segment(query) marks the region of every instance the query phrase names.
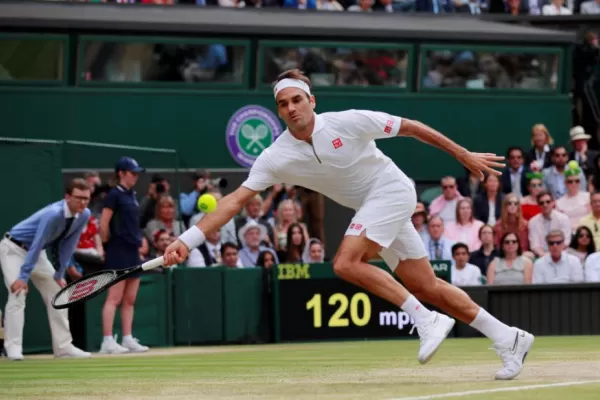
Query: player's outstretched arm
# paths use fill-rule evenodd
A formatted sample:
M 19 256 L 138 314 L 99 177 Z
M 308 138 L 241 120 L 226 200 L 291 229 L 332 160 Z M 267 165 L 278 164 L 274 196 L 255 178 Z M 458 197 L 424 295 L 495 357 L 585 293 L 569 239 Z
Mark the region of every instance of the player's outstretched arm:
M 499 175 L 502 173 L 493 168 L 503 168 L 505 164 L 497 162 L 504 160 L 504 157 L 491 153 L 474 153 L 469 151 L 434 129 L 418 121 L 403 118 L 398 136 L 404 136 L 413 137 L 425 143 L 445 151 L 454 157 L 472 172 L 479 175 L 482 180 L 485 173 Z
M 221 199 L 215 211 L 204 216 L 200 221 L 185 232 L 173 243 L 166 249 L 164 256 L 164 266 L 168 266 L 181 263 L 186 259 L 190 250 L 200 245 L 205 240 L 205 235 L 219 229 L 240 212 L 244 204 L 251 198 L 258 193 L 245 187 L 240 186 L 237 190 Z

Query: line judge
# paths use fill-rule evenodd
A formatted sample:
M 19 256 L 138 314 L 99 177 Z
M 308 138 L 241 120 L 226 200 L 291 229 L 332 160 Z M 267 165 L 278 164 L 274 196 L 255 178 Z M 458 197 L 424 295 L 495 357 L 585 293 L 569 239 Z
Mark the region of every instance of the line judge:
M 92 355 L 73 346 L 69 325 L 67 309 L 57 310 L 50 305 L 51 298 L 65 285 L 64 274 L 73 255 L 77 243 L 90 215 L 87 206 L 90 200 L 91 190 L 85 180 L 77 178 L 71 181 L 66 191 L 65 198 L 46 206 L 13 227 L 0 242 L 0 261 L 5 284 L 10 291 L 5 309 L 5 341 L 4 346 L 9 360 L 22 360 L 22 342 L 24 322 L 25 302 L 29 280 L 37 288 L 46 304 L 51 331 L 54 356 L 62 358 L 87 358 Z

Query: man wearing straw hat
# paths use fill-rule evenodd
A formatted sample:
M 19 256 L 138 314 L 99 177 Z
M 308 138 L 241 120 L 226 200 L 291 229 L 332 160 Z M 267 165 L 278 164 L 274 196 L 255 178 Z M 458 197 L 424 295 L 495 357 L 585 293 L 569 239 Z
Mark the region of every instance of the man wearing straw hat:
M 588 143 L 591 138 L 591 136 L 587 134 L 582 126 L 575 126 L 570 131 L 570 139 L 573 149 L 569 154 L 569 160 L 573 160 L 577 161 L 583 170 L 586 177 L 590 175 L 596 167 L 594 164 L 595 160 L 599 153 L 597 151 L 588 149 Z

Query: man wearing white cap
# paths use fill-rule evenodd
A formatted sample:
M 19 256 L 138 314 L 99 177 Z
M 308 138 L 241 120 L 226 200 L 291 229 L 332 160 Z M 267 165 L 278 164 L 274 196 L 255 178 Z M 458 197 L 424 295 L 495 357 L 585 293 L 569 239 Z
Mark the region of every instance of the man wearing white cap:
M 205 233 L 218 229 L 240 211 L 247 199 L 276 184 L 283 183 L 305 187 L 321 193 L 342 205 L 354 209 L 356 213 L 347 230 L 333 262 L 333 267 L 337 275 L 397 305 L 410 315 L 415 322 L 420 338 L 419 362 L 425 364 L 431 359 L 455 324 L 455 320 L 439 313 L 428 310 L 417 298 L 434 305 L 476 328 L 493 340 L 495 349 L 502 359 L 503 367 L 496 375 L 496 379 L 512 379 L 521 372 L 524 359 L 534 340 L 532 335 L 519 329 L 505 325 L 474 303 L 463 291 L 436 278 L 419 235 L 410 220 L 417 203 L 415 187 L 406 175 L 376 147 L 375 140 L 399 136 L 412 137 L 446 151 L 483 180 L 484 173 L 500 175 L 494 168 L 501 168 L 503 157 L 487 153 L 472 153 L 431 128 L 419 122 L 380 112 L 356 110 L 318 114 L 314 112 L 316 101 L 311 92 L 310 80 L 296 69 L 280 75 L 273 90 L 278 112 L 288 128 L 271 146 L 263 151 L 253 165 L 248 178 L 235 192 L 223 198 L 216 210 L 180 236 L 165 252 L 165 266 L 183 262 L 190 248 L 198 246 L 205 238 Z M 402 286 L 391 274 L 367 263 L 379 254 L 407 287 Z
M 570 139 L 573 149 L 569 154 L 569 160 L 576 160 L 582 168 L 586 177 L 595 169 L 594 162 L 599 152 L 588 149 L 588 142 L 591 138 L 591 136 L 587 134 L 582 126 L 575 126 L 570 131 Z

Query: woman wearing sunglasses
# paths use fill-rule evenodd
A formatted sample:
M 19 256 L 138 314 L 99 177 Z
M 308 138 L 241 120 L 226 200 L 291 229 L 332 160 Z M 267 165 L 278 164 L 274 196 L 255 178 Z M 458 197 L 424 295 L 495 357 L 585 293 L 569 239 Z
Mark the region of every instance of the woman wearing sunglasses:
M 591 212 L 590 199 L 589 192 L 583 191 L 582 192 L 580 184 L 581 176 L 581 169 L 577 161 L 574 160 L 569 162 L 564 171 L 565 178 L 566 194 L 556 201 L 556 208 L 560 211 L 566 214 L 569 218 L 573 232 L 577 229 L 580 220 Z
M 521 212 L 523 217 L 525 221 L 529 221 L 533 217 L 541 212 L 541 208 L 537 202 L 537 196 L 543 189 L 543 174 L 540 172 L 531 172 L 527 173 L 528 183 L 528 190 L 529 194 L 521 199 Z
M 501 241 L 500 254 L 490 263 L 487 273 L 487 282 L 489 285 L 493 284 L 498 285 L 514 285 L 529 284 L 532 282 L 533 270 L 533 265 L 530 259 L 522 255 L 522 251 L 517 234 L 509 232 L 502 236 Z
M 570 254 L 574 255 L 580 259 L 582 266 L 588 256 L 596 251 L 596 249 L 591 230 L 585 226 L 581 226 L 577 228 L 573 239 L 570 244 L 569 248 L 567 250 Z

